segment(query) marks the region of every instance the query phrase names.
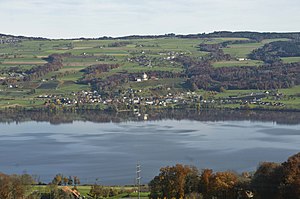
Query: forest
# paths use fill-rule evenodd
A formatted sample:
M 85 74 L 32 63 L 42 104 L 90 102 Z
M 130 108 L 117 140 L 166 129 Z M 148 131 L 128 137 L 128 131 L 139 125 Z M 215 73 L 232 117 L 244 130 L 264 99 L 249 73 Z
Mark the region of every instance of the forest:
M 266 44 L 262 47 L 253 51 L 253 52 L 249 54 L 249 58 L 251 59 L 255 59 L 265 61 L 263 62 L 269 63 L 280 62 L 280 57 L 287 57 L 300 56 L 300 42 L 298 41 L 275 41 L 277 42 L 272 42 L 268 44 Z
M 147 39 L 152 38 L 150 39 L 157 38 L 187 38 L 189 39 L 194 38 L 192 39 L 199 38 L 216 38 L 221 37 L 244 38 L 248 38 L 256 41 L 260 41 L 266 39 L 286 38 L 295 39 L 299 39 L 300 37 L 300 33 L 297 32 L 293 33 L 279 33 L 265 32 L 265 33 L 246 31 L 235 32 L 227 31 L 214 31 L 216 32 L 208 33 L 191 34 L 185 35 L 177 35 L 173 33 L 166 34 L 162 35 L 154 35 L 144 36 L 136 35 L 121 37 L 114 38 L 112 37 L 104 37 L 94 38 L 97 39 L 103 40 L 112 39 Z M 85 38 L 80 38 L 83 39 Z
M 193 65 L 186 70 L 188 74 L 189 78 L 187 82 L 193 90 L 200 89 L 219 91 L 222 89 L 220 88 L 236 90 L 241 89 L 257 89 L 262 90 L 273 89 L 288 88 L 299 84 L 300 74 L 300 63 L 290 64 L 277 63 L 271 64 L 267 64 L 262 66 L 256 67 L 251 67 L 213 68 L 208 65 L 210 64 L 195 63 L 197 64 Z

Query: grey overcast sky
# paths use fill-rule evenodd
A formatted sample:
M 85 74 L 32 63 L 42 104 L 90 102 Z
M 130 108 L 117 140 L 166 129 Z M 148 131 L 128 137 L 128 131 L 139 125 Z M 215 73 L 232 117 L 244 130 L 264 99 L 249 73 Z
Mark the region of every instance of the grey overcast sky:
M 120 36 L 137 34 L 142 35 L 171 33 L 182 34 L 210 32 L 214 31 L 223 30 L 237 31 L 239 30 L 273 32 L 283 32 L 300 31 L 300 0 L 46 0 L 0 0 L 0 33 L 31 36 L 39 36 L 51 38 L 101 37 L 102 36 Z

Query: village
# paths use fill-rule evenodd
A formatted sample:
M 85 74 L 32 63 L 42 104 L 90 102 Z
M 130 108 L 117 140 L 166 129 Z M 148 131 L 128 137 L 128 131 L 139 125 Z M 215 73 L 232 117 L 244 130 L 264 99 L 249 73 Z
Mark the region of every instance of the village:
M 99 107 L 108 106 L 114 106 L 118 111 L 127 110 L 137 110 L 142 107 L 157 108 L 175 108 L 198 107 L 198 108 L 205 107 L 214 107 L 238 104 L 242 106 L 249 105 L 255 105 L 263 107 L 283 107 L 286 105 L 280 101 L 284 96 L 283 94 L 276 91 L 268 91 L 245 94 L 244 95 L 224 97 L 214 97 L 218 92 L 210 92 L 211 95 L 208 97 L 201 93 L 189 91 L 185 92 L 173 92 L 171 88 L 166 88 L 167 94 L 158 96 L 149 96 L 143 95 L 143 89 L 135 90 L 137 89 L 129 88 L 120 93 L 116 93 L 112 96 L 102 96 L 98 91 L 94 90 L 90 91 L 84 90 L 77 92 L 72 92 L 68 97 L 60 95 L 39 95 L 36 99 L 45 101 L 45 106 L 47 107 L 51 105 L 69 107 L 84 105 L 102 105 Z M 149 81 L 148 76 L 145 72 L 142 77 L 138 77 L 133 81 L 140 82 Z M 266 98 L 271 99 L 269 102 Z
M 285 104 L 280 101 L 284 98 L 284 95 L 275 90 L 260 92 L 252 92 L 242 95 L 237 95 L 226 97 L 215 97 L 218 93 L 214 91 L 207 91 L 210 93 L 209 97 L 200 92 L 194 91 L 195 92 L 189 91 L 181 92 L 175 91 L 169 87 L 165 87 L 165 95 L 146 95 L 143 88 L 139 89 L 130 88 L 123 90 L 119 93 L 112 92 L 111 96 L 102 95 L 96 90 L 83 90 L 75 92 L 60 94 L 41 94 L 34 97 L 33 101 L 44 101 L 44 106 L 47 107 L 72 107 L 77 107 L 83 105 L 95 106 L 99 109 L 107 107 L 114 107 L 117 111 L 128 110 L 137 110 L 142 107 L 154 108 L 183 108 L 192 107 L 203 108 L 227 107 L 231 105 L 239 105 L 245 107 L 251 105 L 259 107 L 285 107 Z M 6 86 L 7 89 L 19 89 L 18 79 L 23 78 L 27 75 L 23 73 L 9 73 L 9 77 L 0 77 L 2 84 L 5 80 L 9 80 Z M 146 72 L 142 76 L 137 76 L 130 81 L 137 83 L 149 81 L 155 81 L 159 79 L 154 76 L 149 77 Z M 56 80 L 52 78 L 50 79 L 42 79 L 41 83 Z

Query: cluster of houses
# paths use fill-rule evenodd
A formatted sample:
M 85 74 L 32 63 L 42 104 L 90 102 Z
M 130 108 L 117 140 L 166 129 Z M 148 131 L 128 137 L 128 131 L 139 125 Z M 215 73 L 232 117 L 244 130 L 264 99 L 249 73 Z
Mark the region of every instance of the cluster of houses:
M 163 62 L 163 61 L 167 61 L 173 64 L 174 62 L 173 60 L 178 56 L 186 54 L 185 52 L 176 52 L 172 51 L 168 52 L 160 52 L 157 54 L 161 56 L 159 57 L 153 57 L 147 56 L 145 51 L 141 51 L 140 54 L 142 55 L 138 56 L 134 56 L 126 59 L 126 61 L 130 62 L 137 63 L 141 66 L 153 67 L 151 66 L 156 65 L 157 65 Z
M 164 59 L 169 60 L 175 59 L 177 56 L 187 54 L 184 52 L 179 52 L 171 51 L 169 52 L 160 52 L 159 55 L 164 56 Z
M 128 89 L 121 94 L 117 95 L 113 97 L 103 97 L 96 91 L 81 91 L 77 93 L 73 92 L 70 97 L 66 97 L 51 95 L 41 95 L 37 97 L 41 99 L 46 99 L 45 105 L 50 105 L 52 102 L 56 105 L 74 106 L 80 104 L 90 104 L 95 105 L 99 104 L 108 105 L 112 104 L 118 107 L 128 107 L 151 106 L 155 106 L 162 107 L 176 105 L 202 104 L 239 104 L 243 105 L 247 104 L 251 104 L 263 106 L 269 106 L 284 107 L 285 104 L 278 102 L 270 102 L 264 101 L 261 99 L 268 96 L 277 95 L 268 93 L 270 92 L 260 93 L 254 93 L 250 95 L 241 96 L 237 97 L 232 97 L 220 99 L 205 99 L 200 95 L 194 92 L 189 92 L 173 94 L 172 95 L 171 90 L 168 94 L 161 96 L 142 97 L 141 90 Z
M 263 101 L 265 102 L 261 101 L 256 101 L 258 102 L 250 102 L 250 104 L 260 105 L 265 106 L 269 106 L 284 107 L 285 105 L 286 104 L 279 102 L 273 102 Z
M 47 100 L 45 103 L 45 105 L 49 105 L 49 104 L 53 103 L 57 105 L 65 105 L 70 106 L 80 104 L 92 104 L 103 103 L 103 104 L 107 103 L 106 101 L 102 99 L 100 93 L 99 95 L 97 91 L 81 91 L 76 93 L 74 92 L 72 93 L 70 97 L 57 96 L 53 95 L 41 95 L 37 98 L 47 98 Z
M 10 72 L 8 73 L 3 73 L 1 77 L 0 75 L 0 80 L 3 80 L 11 78 L 18 79 L 22 79 L 26 76 L 28 75 L 25 73 L 18 73 L 14 72 Z
M 19 86 L 17 82 L 19 82 L 19 81 L 24 79 L 27 75 L 28 74 L 22 73 L 10 72 L 6 74 L 3 74 L 3 72 L 1 77 L 0 75 L 0 84 L 3 84 L 5 82 L 10 82 L 7 85 L 8 88 L 18 88 Z
M 123 99 L 119 100 L 116 102 L 123 103 L 126 105 L 133 105 L 156 106 L 166 106 L 170 104 L 174 104 L 181 103 L 185 104 L 187 103 L 186 100 L 181 97 L 163 96 L 159 96 L 161 97 L 132 97 L 134 98 L 123 97 Z
M 186 104 L 193 103 L 197 101 L 202 97 L 194 92 L 189 92 L 176 94 L 172 94 L 170 90 L 170 88 L 168 88 L 170 92 L 169 93 L 165 95 L 157 96 L 144 97 L 139 94 L 143 91 L 141 90 L 128 89 L 128 91 L 118 98 L 113 101 L 127 106 L 132 105 L 133 107 L 137 106 L 162 106 L 175 105 L 182 104 L 180 105 Z
M 21 39 L 16 38 L 14 37 L 0 36 L 0 44 L 13 44 L 21 42 Z
M 243 105 L 247 104 L 251 104 L 265 106 L 272 106 L 281 107 L 285 106 L 285 104 L 280 102 L 263 101 L 263 98 L 270 97 L 271 97 L 275 100 L 279 100 L 283 98 L 283 93 L 264 91 L 266 92 L 252 93 L 248 95 L 238 96 L 231 96 L 228 98 L 221 100 L 221 103 L 234 104 L 243 104 Z
M 141 56 L 139 56 L 128 58 L 127 59 L 128 62 L 132 62 L 137 63 L 141 66 L 147 66 L 151 67 L 151 58 L 147 56 L 143 55 Z
M 125 93 L 119 96 L 112 98 L 107 97 L 103 99 L 100 94 L 96 91 L 84 91 L 73 93 L 71 97 L 66 97 L 51 95 L 39 95 L 38 98 L 41 99 L 46 99 L 45 105 L 49 105 L 53 103 L 57 105 L 73 106 L 79 104 L 103 104 L 105 105 L 112 104 L 130 106 L 165 106 L 173 104 L 188 104 L 196 101 L 201 97 L 194 93 L 186 92 L 188 93 L 182 93 L 179 95 L 174 95 L 170 93 L 164 96 L 150 97 L 142 97 L 137 94 L 141 92 L 141 90 L 128 89 Z

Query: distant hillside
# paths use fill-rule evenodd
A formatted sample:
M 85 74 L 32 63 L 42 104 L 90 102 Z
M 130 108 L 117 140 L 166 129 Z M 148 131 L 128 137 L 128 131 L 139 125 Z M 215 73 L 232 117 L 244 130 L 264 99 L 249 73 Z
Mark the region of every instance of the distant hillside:
M 131 35 L 119 37 L 115 37 L 105 36 L 97 38 L 87 38 L 83 37 L 79 38 L 74 38 L 72 39 L 89 40 L 101 40 L 124 39 L 143 39 L 164 38 L 220 38 L 224 37 L 233 38 L 245 38 L 257 41 L 261 41 L 265 39 L 274 39 L 281 38 L 296 39 L 296 40 L 300 39 L 300 32 L 288 32 L 284 33 L 268 32 L 262 32 L 240 31 L 236 32 L 226 31 L 214 31 L 216 32 L 209 33 L 205 33 L 191 34 L 183 35 L 171 33 L 167 34 L 159 35 Z M 49 40 L 48 38 L 38 37 L 15 36 L 13 35 L 0 34 L 0 38 L 13 38 L 17 39 L 40 40 Z
M 41 37 L 34 37 L 18 36 L 4 34 L 0 34 L 0 44 L 3 43 L 14 43 L 24 40 L 49 40 L 49 39 Z
M 135 39 L 166 38 L 166 37 L 173 38 L 217 38 L 222 37 L 237 38 L 246 38 L 257 41 L 261 41 L 265 39 L 290 38 L 288 39 L 300 39 L 300 32 L 286 33 L 280 33 L 262 32 L 264 33 L 256 32 L 252 32 L 242 31 L 238 32 L 222 31 L 215 31 L 217 32 L 207 33 L 192 34 L 184 35 L 177 35 L 173 33 L 162 35 L 147 35 L 145 36 L 135 35 L 120 37 L 115 38 L 111 37 L 101 37 L 97 39 Z

